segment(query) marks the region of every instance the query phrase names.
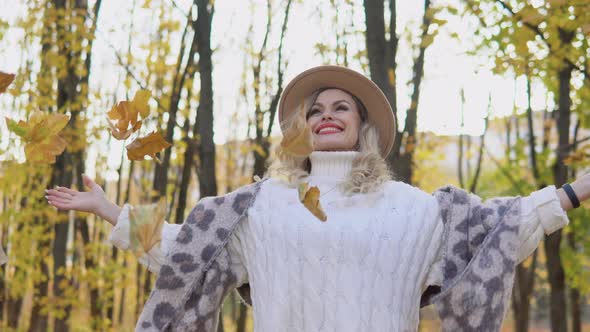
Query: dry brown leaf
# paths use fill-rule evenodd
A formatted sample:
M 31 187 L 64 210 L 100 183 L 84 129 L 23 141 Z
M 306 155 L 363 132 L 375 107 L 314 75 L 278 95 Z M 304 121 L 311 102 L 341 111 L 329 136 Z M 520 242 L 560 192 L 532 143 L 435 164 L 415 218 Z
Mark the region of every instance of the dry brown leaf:
M 0 93 L 5 93 L 8 87 L 13 81 L 15 77 L 15 74 L 11 74 L 5 73 L 0 71 Z
M 107 120 L 113 137 L 118 140 L 123 140 L 129 137 L 133 133 L 137 131 L 141 128 L 141 121 L 138 117 L 144 118 L 149 115 L 149 109 L 148 102 L 151 95 L 151 92 L 147 90 L 139 90 L 135 95 L 132 101 L 122 101 L 113 106 L 110 111 L 107 112 L 108 119 Z M 109 120 L 114 120 L 114 124 Z
M 157 132 L 153 132 L 146 137 L 140 138 L 135 139 L 133 142 L 126 146 L 128 159 L 131 160 L 144 160 L 144 156 L 149 156 L 153 159 L 159 161 L 159 160 L 155 154 L 171 146 L 171 144 L 166 141 L 161 134 Z

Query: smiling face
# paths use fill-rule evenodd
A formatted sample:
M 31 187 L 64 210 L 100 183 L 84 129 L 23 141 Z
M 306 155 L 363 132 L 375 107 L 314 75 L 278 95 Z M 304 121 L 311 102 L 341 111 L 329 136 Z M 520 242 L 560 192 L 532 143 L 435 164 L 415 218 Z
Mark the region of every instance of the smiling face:
M 320 93 L 306 114 L 307 122 L 310 126 L 312 131 L 315 151 L 339 151 L 356 150 L 361 122 L 360 112 L 357 105 L 351 95 L 344 91 L 337 89 L 327 89 Z

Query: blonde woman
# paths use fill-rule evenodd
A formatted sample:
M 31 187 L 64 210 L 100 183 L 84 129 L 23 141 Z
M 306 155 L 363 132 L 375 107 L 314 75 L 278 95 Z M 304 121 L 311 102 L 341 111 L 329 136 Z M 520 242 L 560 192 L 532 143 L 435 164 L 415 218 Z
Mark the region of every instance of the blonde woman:
M 290 147 L 288 139 L 299 139 L 310 129 L 313 152 L 301 155 L 293 152 L 297 146 L 286 149 L 279 147 L 264 179 L 223 196 L 202 199 L 193 209 L 183 225 L 165 224 L 160 245 L 140 260 L 160 276 L 137 324 L 136 331 L 216 331 L 219 308 L 224 297 L 236 287 L 245 302 L 253 306 L 254 332 L 293 331 L 417 331 L 420 306 L 435 303 L 445 331 L 499 331 L 511 290 L 515 265 L 531 253 L 543 237 L 569 223 L 565 212 L 590 196 L 588 175 L 560 189 L 550 186 L 524 197 L 496 198 L 483 202 L 476 196 L 448 185 L 431 194 L 391 178 L 384 159 L 393 145 L 395 124 L 391 108 L 380 89 L 366 77 L 350 69 L 334 66 L 320 66 L 305 71 L 293 79 L 283 92 L 279 106 L 279 118 L 285 138 L 282 147 Z M 129 212 L 137 208 L 127 204 L 122 208 L 107 201 L 101 188 L 85 177 L 89 192 L 79 192 L 65 188 L 48 191 L 47 201 L 58 208 L 93 212 L 114 225 L 111 241 L 122 250 L 129 247 Z M 302 183 L 319 187 L 319 208 L 301 203 L 298 189 Z

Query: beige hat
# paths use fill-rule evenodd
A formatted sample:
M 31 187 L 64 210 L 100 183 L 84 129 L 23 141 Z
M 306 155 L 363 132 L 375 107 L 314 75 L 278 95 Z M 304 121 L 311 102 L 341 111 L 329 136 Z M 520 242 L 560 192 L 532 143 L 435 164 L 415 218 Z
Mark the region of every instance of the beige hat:
M 283 120 L 290 118 L 293 112 L 297 111 L 302 102 L 315 91 L 321 88 L 337 88 L 346 91 L 361 100 L 368 113 L 368 122 L 378 129 L 381 155 L 385 158 L 389 154 L 394 142 L 396 128 L 392 109 L 386 97 L 377 85 L 362 74 L 350 69 L 341 66 L 325 65 L 312 68 L 304 71 L 291 80 L 282 93 L 278 109 L 280 126 L 283 131 Z

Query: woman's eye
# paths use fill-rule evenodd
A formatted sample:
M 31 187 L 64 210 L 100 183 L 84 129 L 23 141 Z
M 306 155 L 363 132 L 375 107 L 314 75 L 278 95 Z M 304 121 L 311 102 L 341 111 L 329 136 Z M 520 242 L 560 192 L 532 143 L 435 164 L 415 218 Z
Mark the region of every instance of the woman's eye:
M 307 117 L 312 116 L 316 114 L 319 113 L 319 110 L 317 109 L 311 109 L 308 113 L 307 115 L 309 116 Z
M 343 105 L 339 106 L 335 109 L 338 110 L 344 110 L 344 111 L 348 110 L 348 107 L 347 107 Z

